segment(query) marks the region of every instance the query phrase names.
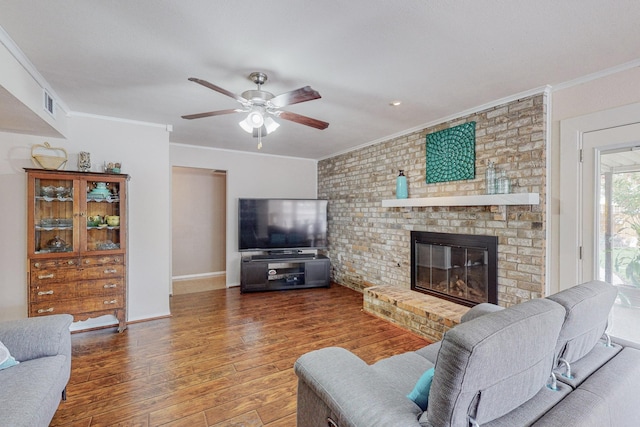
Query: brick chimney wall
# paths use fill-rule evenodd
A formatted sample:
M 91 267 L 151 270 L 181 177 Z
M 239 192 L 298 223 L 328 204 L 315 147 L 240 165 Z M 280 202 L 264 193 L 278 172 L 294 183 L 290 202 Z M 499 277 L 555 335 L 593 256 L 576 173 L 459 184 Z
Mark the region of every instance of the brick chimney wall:
M 390 285 L 410 289 L 410 230 L 498 236 L 498 300 L 500 305 L 507 306 L 542 296 L 544 291 L 547 219 L 545 215 L 546 205 L 546 95 L 542 93 L 491 108 L 396 138 L 320 161 L 318 167 L 318 197 L 329 199 L 329 256 L 331 260 L 333 281 L 359 291 L 370 285 Z M 395 198 L 395 180 L 399 169 L 404 169 L 407 177 L 410 198 L 485 194 L 485 172 L 488 161 L 494 161 L 498 173 L 504 169 L 511 180 L 512 192 L 540 193 L 540 204 L 533 206 L 506 206 L 383 208 L 380 201 Z M 426 134 L 470 122 L 476 121 L 476 179 L 426 185 Z

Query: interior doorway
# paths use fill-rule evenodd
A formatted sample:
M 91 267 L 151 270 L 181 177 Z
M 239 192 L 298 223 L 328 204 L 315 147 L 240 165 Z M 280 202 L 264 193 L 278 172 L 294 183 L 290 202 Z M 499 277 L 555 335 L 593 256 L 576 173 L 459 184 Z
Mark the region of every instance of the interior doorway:
M 172 174 L 172 295 L 199 292 L 216 289 L 225 289 L 226 283 L 226 171 L 173 166 Z

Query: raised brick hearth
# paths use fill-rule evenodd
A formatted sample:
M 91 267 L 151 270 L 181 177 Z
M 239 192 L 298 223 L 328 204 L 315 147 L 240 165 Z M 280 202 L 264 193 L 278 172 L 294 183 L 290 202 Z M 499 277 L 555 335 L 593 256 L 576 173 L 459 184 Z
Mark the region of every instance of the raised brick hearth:
M 363 307 L 366 312 L 386 320 L 427 339 L 433 342 L 441 340 L 444 333 L 459 323 L 461 318 L 469 309 L 468 307 L 436 297 L 422 293 L 394 286 L 381 286 L 368 287 L 363 289 L 364 299 Z

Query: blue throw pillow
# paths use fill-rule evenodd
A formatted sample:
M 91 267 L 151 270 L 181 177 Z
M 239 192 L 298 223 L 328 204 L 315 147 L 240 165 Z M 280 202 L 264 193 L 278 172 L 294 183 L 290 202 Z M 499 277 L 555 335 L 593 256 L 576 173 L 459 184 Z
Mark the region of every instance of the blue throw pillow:
M 2 370 L 16 365 L 20 363 L 17 361 L 11 355 L 6 361 L 1 364 L 0 365 L 0 370 Z
M 10 355 L 9 351 L 6 347 L 1 341 L 0 343 L 0 370 L 8 368 L 18 364 L 19 362 L 15 360 L 15 358 L 14 357 Z
M 431 368 L 424 373 L 417 382 L 413 390 L 406 396 L 415 403 L 424 411 L 427 409 L 429 394 L 430 389 L 434 374 L 434 368 Z

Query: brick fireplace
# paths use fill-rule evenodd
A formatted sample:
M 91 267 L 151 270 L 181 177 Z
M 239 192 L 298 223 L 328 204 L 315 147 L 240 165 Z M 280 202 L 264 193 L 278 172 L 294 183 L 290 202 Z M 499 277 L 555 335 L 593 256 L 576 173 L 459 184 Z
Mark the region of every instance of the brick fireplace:
M 504 307 L 543 296 L 545 285 L 547 219 L 546 214 L 546 114 L 547 102 L 545 94 L 535 94 L 475 112 L 432 126 L 319 161 L 318 166 L 318 198 L 329 199 L 329 249 L 327 253 L 331 260 L 331 279 L 337 283 L 362 292 L 371 287 L 386 286 L 411 294 L 418 293 L 411 290 L 411 231 L 493 236 L 498 239 L 497 270 L 497 303 Z M 476 121 L 476 175 L 474 179 L 441 183 L 426 183 L 425 142 L 427 134 L 470 121 Z M 395 198 L 395 180 L 399 169 L 404 169 L 408 180 L 409 199 L 449 196 L 485 195 L 484 175 L 488 161 L 494 162 L 499 171 L 504 170 L 510 179 L 513 193 L 539 193 L 540 205 L 387 207 L 382 206 L 382 200 Z M 452 302 L 439 298 L 434 304 L 441 301 Z
M 473 235 L 449 233 L 438 233 L 418 231 L 411 231 L 411 289 L 468 306 L 473 306 L 479 303 L 488 302 L 497 304 L 497 261 L 498 239 L 494 236 Z

